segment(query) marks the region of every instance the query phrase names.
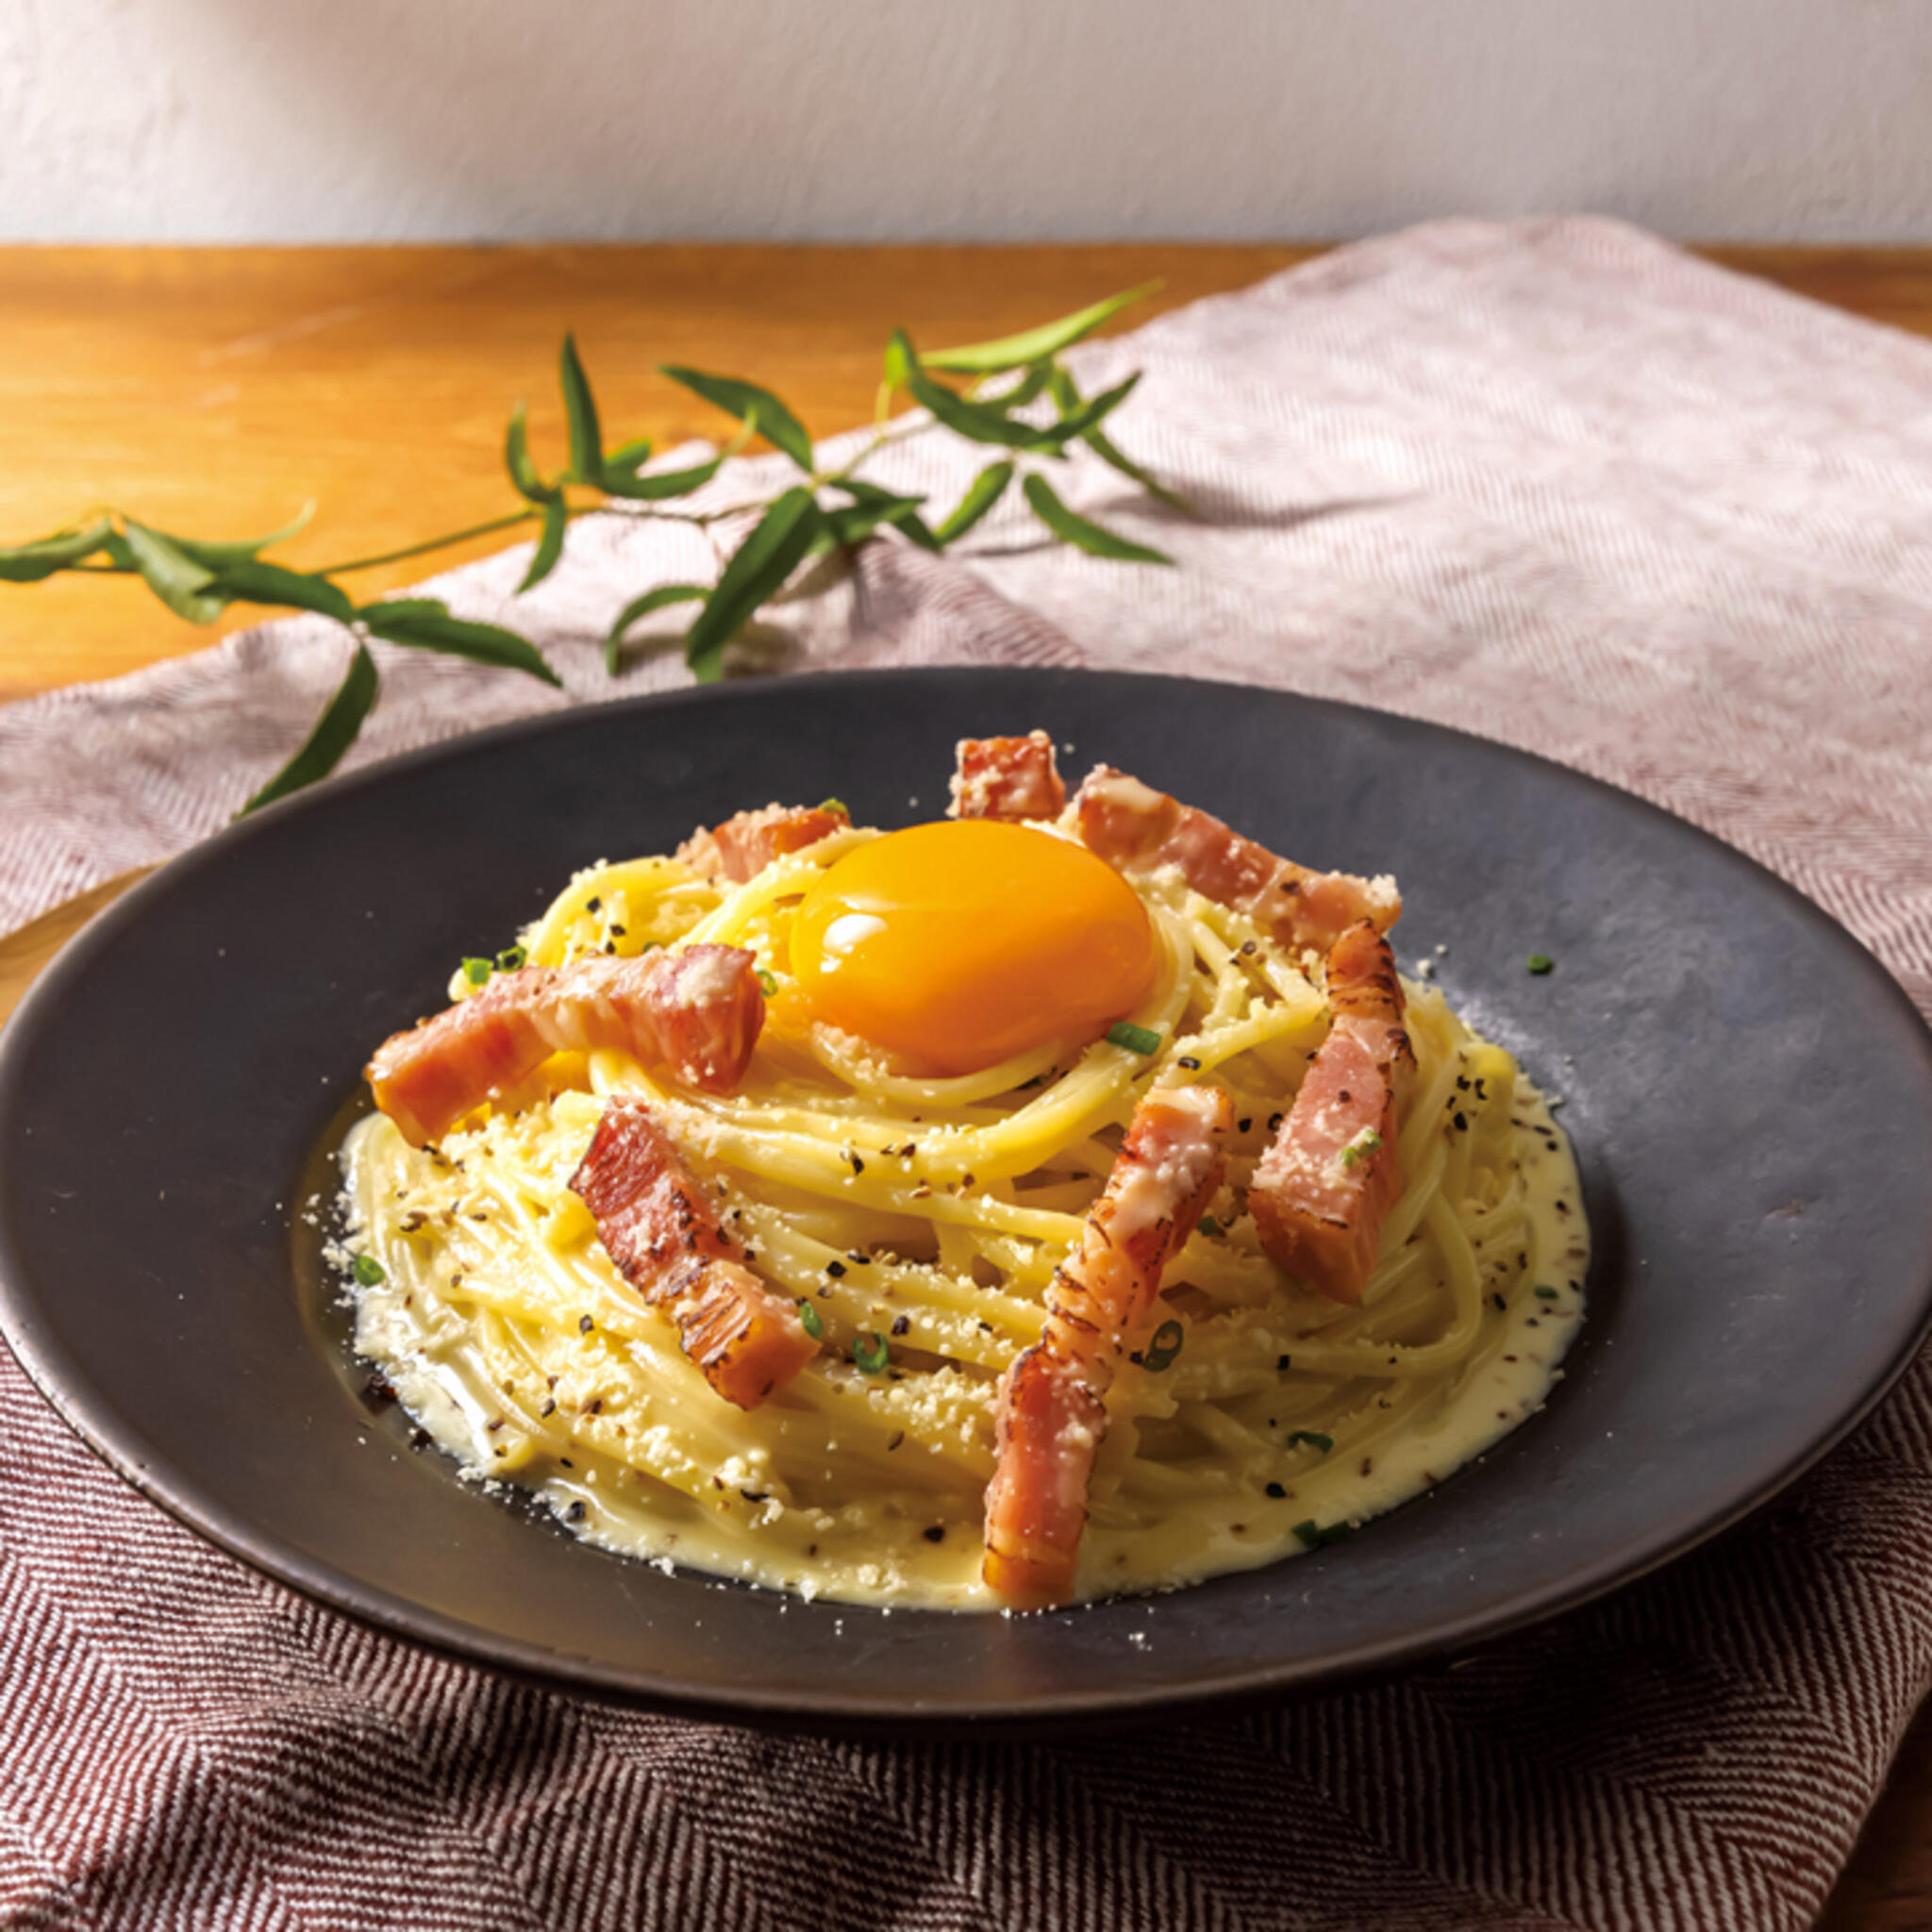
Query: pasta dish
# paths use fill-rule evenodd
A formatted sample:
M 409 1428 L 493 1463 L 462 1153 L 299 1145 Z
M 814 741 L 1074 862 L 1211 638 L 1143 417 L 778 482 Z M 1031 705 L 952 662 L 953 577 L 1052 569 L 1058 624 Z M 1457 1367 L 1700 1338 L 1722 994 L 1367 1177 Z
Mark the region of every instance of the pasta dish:
M 1020 1610 L 1181 1585 L 1330 1542 L 1440 1480 L 1541 1406 L 1579 1321 L 1590 1244 L 1569 1143 L 1509 1055 L 1470 1030 L 1422 972 L 1399 978 L 1387 935 L 1402 909 L 1394 880 L 1311 871 L 1107 766 L 1068 795 L 1044 734 L 962 742 L 948 819 L 891 833 L 854 824 L 841 802 L 746 811 L 667 854 L 590 865 L 502 955 L 461 962 L 447 1008 L 380 1046 L 368 1070 L 377 1107 L 341 1154 L 358 1346 L 467 1476 L 525 1487 L 575 1533 L 625 1555 L 808 1595 L 879 1605 Z

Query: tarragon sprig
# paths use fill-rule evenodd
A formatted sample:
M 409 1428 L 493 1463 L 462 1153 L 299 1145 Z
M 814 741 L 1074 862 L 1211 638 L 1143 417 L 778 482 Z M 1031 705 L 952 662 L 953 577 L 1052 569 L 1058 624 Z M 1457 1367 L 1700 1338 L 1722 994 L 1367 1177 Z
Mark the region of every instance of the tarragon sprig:
M 968 534 L 1017 480 L 1037 519 L 1056 538 L 1103 558 L 1164 564 L 1169 558 L 1070 509 L 1044 472 L 1077 441 L 1158 499 L 1183 509 L 1186 502 L 1122 453 L 1103 426 L 1135 390 L 1138 374 L 1089 400 L 1058 359 L 1064 351 L 1152 291 L 1150 284 L 1016 336 L 921 356 L 904 329 L 891 332 L 872 433 L 856 454 L 835 467 L 822 465 L 814 439 L 790 407 L 767 387 L 679 365 L 660 365 L 661 374 L 738 420 L 739 429 L 709 460 L 674 470 L 652 470 L 648 439 L 608 449 L 591 385 L 571 334 L 561 343 L 558 373 L 568 436 L 568 462 L 546 477 L 530 450 L 525 404 L 513 409 L 505 433 L 504 464 L 521 506 L 497 519 L 389 552 L 301 571 L 263 556 L 305 527 L 308 514 L 262 538 L 217 542 L 175 535 L 111 508 L 44 538 L 0 550 L 0 582 L 35 583 L 58 574 L 136 575 L 168 608 L 191 622 L 208 625 L 233 605 L 310 611 L 341 625 L 354 645 L 346 675 L 301 747 L 242 808 L 245 813 L 326 776 L 354 741 L 380 691 L 370 640 L 445 653 L 560 683 L 536 645 L 512 629 L 455 616 L 441 600 L 408 596 L 358 602 L 336 579 L 495 533 L 536 525 L 536 545 L 518 594 L 543 581 L 559 563 L 569 523 L 587 514 L 625 513 L 709 525 L 757 516 L 712 582 L 658 584 L 624 605 L 604 641 L 606 669 L 616 675 L 630 630 L 650 613 L 687 601 L 700 606 L 683 639 L 686 659 L 699 682 L 721 676 L 727 646 L 808 558 L 872 541 L 887 530 L 935 553 Z M 889 444 L 938 428 L 998 451 L 946 514 L 929 521 L 924 496 L 897 493 L 861 476 L 862 467 Z M 673 507 L 711 481 L 756 436 L 791 460 L 801 478 L 774 496 L 702 510 Z M 902 393 L 924 408 L 924 419 L 891 418 L 891 404 Z

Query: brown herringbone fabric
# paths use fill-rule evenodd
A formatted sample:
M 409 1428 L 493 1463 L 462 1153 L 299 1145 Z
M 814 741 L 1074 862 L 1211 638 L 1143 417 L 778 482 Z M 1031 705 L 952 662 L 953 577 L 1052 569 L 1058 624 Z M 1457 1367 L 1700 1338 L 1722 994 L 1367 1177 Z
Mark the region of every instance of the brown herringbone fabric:
M 1932 1669 L 1932 1370 L 1924 1362 L 1854 1440 L 1775 1505 L 1700 1556 L 1467 1664 L 1294 1707 L 1118 1741 L 896 1746 L 765 1738 L 566 1699 L 430 1658 L 313 1607 L 205 1547 L 101 1470 L 0 1355 L 0 1917 L 20 1927 L 822 1928 L 1796 1928 L 1820 1907 Z M 1073 466 L 1073 502 L 1175 554 L 1175 571 L 1135 570 L 1034 544 L 1021 508 L 1004 508 L 957 560 L 885 547 L 799 584 L 754 647 L 767 671 L 980 659 L 1187 670 L 1372 703 L 1526 744 L 1668 804 L 1782 872 L 1843 921 L 1932 1007 L 1932 349 L 1714 271 L 1619 225 L 1564 221 L 1511 227 L 1447 224 L 1364 245 L 1079 354 L 1088 382 L 1147 370 L 1120 436 L 1204 508 L 1197 523 L 1149 507 L 1097 462 Z M 210 832 L 295 740 L 340 672 L 342 644 L 325 624 L 296 619 L 121 681 L 0 711 L 0 929 L 107 874 Z M 617 607 L 642 586 L 712 567 L 692 533 L 614 515 L 573 529 L 565 568 L 516 610 L 567 676 L 566 695 L 452 661 L 385 654 L 386 701 L 358 759 L 525 710 L 677 682 L 675 654 L 607 685 L 593 645 Z M 881 477 L 951 500 L 975 467 L 971 454 L 931 437 L 895 450 Z M 458 608 L 500 614 L 525 561 L 514 552 L 444 580 Z

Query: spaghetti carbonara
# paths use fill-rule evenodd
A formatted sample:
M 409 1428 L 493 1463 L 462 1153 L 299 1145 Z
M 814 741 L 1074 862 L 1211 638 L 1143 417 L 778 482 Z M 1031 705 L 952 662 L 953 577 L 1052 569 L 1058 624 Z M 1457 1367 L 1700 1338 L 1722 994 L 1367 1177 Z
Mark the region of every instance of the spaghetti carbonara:
M 841 808 L 824 833 L 735 879 L 717 848 L 590 866 L 499 960 L 467 962 L 451 988 L 459 1008 L 496 988 L 565 986 L 582 962 L 691 958 L 693 947 L 742 949 L 763 1001 L 762 1029 L 735 1086 L 721 1091 L 596 1029 L 508 1078 L 434 1134 L 377 1112 L 353 1131 L 342 1153 L 358 1347 L 466 1474 L 527 1486 L 576 1534 L 624 1554 L 842 1602 L 991 1609 L 1008 1601 L 986 1581 L 988 1489 L 1005 1447 L 1002 1379 L 1054 1330 L 1057 1272 L 1077 1250 L 1144 1098 L 1209 1084 L 1227 1095 L 1225 1140 L 1202 1212 L 1173 1234 L 1155 1307 L 1090 1389 L 1105 1421 L 1087 1441 L 1076 1597 L 1170 1588 L 1325 1543 L 1440 1480 L 1541 1406 L 1580 1317 L 1589 1245 L 1568 1142 L 1508 1054 L 1474 1034 L 1424 978 L 1404 981 L 1407 1051 L 1389 1146 L 1373 1127 L 1338 1147 L 1336 1172 L 1384 1158 L 1392 1182 L 1357 1300 L 1324 1291 L 1273 1258 L 1249 1196 L 1337 1020 L 1320 947 L 1292 947 L 1257 894 L 1209 891 L 1190 862 L 1115 866 L 1130 1006 L 1110 1015 L 1074 1011 L 1108 972 L 1053 947 L 1088 941 L 1103 915 L 1090 908 L 1045 938 L 1008 889 L 910 861 L 926 898 L 963 893 L 978 966 L 895 1007 L 933 934 L 915 924 L 881 994 L 831 974 L 839 918 L 891 922 L 877 901 L 825 896 L 873 849 L 874 883 L 898 837 L 846 824 Z M 572 1186 L 613 1099 L 646 1108 L 717 1221 L 719 1240 L 805 1334 L 803 1365 L 750 1406 L 723 1397 L 675 1319 L 618 1270 L 618 1241 Z M 1073 805 L 1013 834 L 1066 849 L 1031 858 L 1091 859 Z M 999 961 L 1012 958 L 1015 991 L 997 993 Z

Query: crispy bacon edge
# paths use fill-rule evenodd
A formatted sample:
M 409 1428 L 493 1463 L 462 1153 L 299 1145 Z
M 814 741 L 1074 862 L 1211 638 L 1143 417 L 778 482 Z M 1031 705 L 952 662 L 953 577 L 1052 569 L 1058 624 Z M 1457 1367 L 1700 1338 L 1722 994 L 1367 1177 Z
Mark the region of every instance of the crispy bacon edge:
M 1123 1355 L 1143 1346 L 1154 1325 L 1163 1274 L 1222 1182 L 1234 1108 L 1224 1090 L 1201 1086 L 1153 1090 L 1141 1100 L 1102 1195 L 1090 1212 L 1080 1244 L 1055 1274 L 1048 1291 L 1049 1315 L 1041 1339 L 1011 1363 L 998 1391 L 995 1472 L 986 1492 L 984 1581 L 1013 1607 L 1045 1607 L 1071 1599 L 1094 1457 L 1107 1427 L 1105 1398 Z
M 595 1217 L 601 1241 L 620 1274 L 646 1304 L 659 1310 L 676 1326 L 683 1350 L 720 1396 L 747 1411 L 792 1378 L 818 1349 L 803 1326 L 795 1305 L 751 1273 L 744 1250 L 726 1237 L 704 1190 L 690 1172 L 673 1140 L 643 1100 L 620 1095 L 608 1100 L 584 1157 L 568 1184 Z
M 1066 806 L 1066 790 L 1057 767 L 1053 743 L 1047 733 L 1037 728 L 1023 737 L 995 737 L 982 740 L 963 739 L 958 742 L 948 817 L 993 819 L 1019 823 L 1057 818 Z
M 1413 1049 L 1403 1026 L 1404 998 L 1390 942 L 1366 921 L 1342 933 L 1327 955 L 1327 991 L 1334 1023 L 1286 1117 L 1257 1169 L 1247 1197 L 1265 1250 L 1275 1262 L 1338 1302 L 1358 1301 L 1378 1258 L 1382 1223 L 1402 1190 L 1397 1145 L 1397 1102 L 1415 1066 Z M 1368 1152 L 1362 1136 L 1377 1137 Z
M 526 967 L 497 974 L 483 990 L 385 1041 L 364 1070 L 377 1106 L 415 1147 L 435 1140 L 475 1107 L 501 1097 L 535 1072 L 554 1052 L 611 1047 L 630 1050 L 646 1066 L 666 1068 L 680 1083 L 717 1094 L 734 1090 L 743 1077 L 762 1026 L 765 1007 L 751 951 L 708 943 L 633 958 L 594 957 L 562 968 Z
M 851 824 L 845 809 L 828 803 L 816 808 L 786 807 L 774 803 L 762 808 L 740 812 L 715 827 L 698 829 L 677 848 L 676 858 L 707 877 L 724 877 L 735 883 L 748 882 L 775 858 L 806 848 Z
M 1124 871 L 1150 871 L 1176 864 L 1193 891 L 1249 915 L 1278 942 L 1297 952 L 1310 948 L 1325 952 L 1349 926 L 1363 920 L 1385 931 L 1400 918 L 1401 900 L 1392 878 L 1311 871 L 1274 853 L 1201 809 L 1188 806 L 1111 767 L 1099 766 L 1082 783 L 1074 799 L 1078 835 L 1090 850 Z

